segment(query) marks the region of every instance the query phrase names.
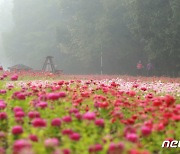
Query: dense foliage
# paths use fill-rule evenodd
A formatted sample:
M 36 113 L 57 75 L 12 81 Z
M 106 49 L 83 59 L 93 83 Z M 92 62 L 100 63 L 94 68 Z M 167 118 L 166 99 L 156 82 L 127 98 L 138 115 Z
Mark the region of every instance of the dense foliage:
M 154 65 L 156 75 L 177 75 L 180 68 L 180 49 L 179 45 L 180 35 L 180 19 L 180 0 L 90 0 L 78 0 L 74 1 L 70 0 L 14 0 L 13 18 L 15 24 L 14 28 L 11 32 L 4 35 L 4 42 L 7 55 L 15 63 L 25 63 L 37 68 L 41 68 L 45 55 L 52 55 L 56 57 L 56 62 L 59 68 L 63 69 L 67 72 L 76 73 L 100 73 L 100 61 L 101 51 L 103 54 L 103 72 L 106 73 L 136 74 L 136 64 L 138 60 L 142 60 L 145 66 L 150 59 Z

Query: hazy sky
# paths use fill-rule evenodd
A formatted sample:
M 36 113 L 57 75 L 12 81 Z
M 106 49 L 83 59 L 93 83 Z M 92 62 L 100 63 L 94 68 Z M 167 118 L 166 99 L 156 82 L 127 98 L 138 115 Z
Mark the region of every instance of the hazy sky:
M 11 12 L 12 6 L 12 0 L 0 0 L 0 65 L 1 65 L 5 68 L 6 68 L 11 65 L 10 64 L 3 48 L 2 39 L 2 33 L 6 32 L 11 30 L 12 26 L 12 16 Z

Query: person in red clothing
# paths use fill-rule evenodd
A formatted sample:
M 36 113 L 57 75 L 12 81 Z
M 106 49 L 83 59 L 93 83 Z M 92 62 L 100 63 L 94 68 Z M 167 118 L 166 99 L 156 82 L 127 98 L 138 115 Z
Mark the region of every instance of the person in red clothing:
M 136 67 L 137 69 L 137 75 L 142 75 L 143 65 L 140 59 L 139 62 L 138 62 Z
M 0 71 L 3 71 L 3 67 L 1 65 L 0 67 Z

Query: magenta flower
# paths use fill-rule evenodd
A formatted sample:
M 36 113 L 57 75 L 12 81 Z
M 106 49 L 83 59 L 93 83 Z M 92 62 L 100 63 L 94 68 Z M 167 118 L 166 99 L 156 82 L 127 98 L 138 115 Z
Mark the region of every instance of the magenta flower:
M 101 144 L 97 144 L 93 145 L 89 147 L 89 151 L 90 153 L 102 151 L 103 148 Z
M 0 90 L 0 94 L 6 94 L 8 92 L 5 90 Z
M 2 120 L 7 119 L 7 115 L 6 112 L 0 112 L 0 120 Z
M 21 154 L 22 150 L 27 149 L 31 149 L 32 145 L 31 144 L 28 140 L 22 139 L 18 140 L 16 140 L 13 145 L 13 154 Z
M 48 99 L 53 100 L 58 100 L 59 98 L 59 93 L 48 93 L 47 95 Z
M 38 142 L 38 137 L 35 135 L 31 135 L 33 134 L 29 135 L 29 139 L 34 142 Z
M 109 146 L 108 150 L 109 154 L 113 154 L 116 153 L 121 154 L 122 153 L 124 148 L 124 144 L 121 142 L 118 143 L 114 144 L 116 143 L 111 143 Z
M 41 107 L 39 108 L 43 109 L 45 108 L 48 107 L 48 103 L 46 102 L 39 102 L 37 105 L 37 107 Z
M 61 98 L 66 97 L 66 93 L 64 92 L 59 92 L 59 98 Z
M 12 129 L 12 134 L 17 135 L 22 134 L 23 133 L 23 129 L 22 126 L 14 126 Z
M 13 74 L 15 75 L 11 76 L 11 80 L 14 81 L 18 80 L 18 75 L 17 74 Z
M 72 121 L 72 120 L 71 116 L 65 116 L 61 119 L 65 122 L 68 123 Z
M 25 115 L 26 114 L 22 111 L 19 111 L 15 112 L 15 117 L 18 118 L 23 118 Z
M 89 120 L 95 120 L 96 116 L 97 115 L 93 112 L 88 112 L 84 114 L 83 117 L 84 119 Z
M 68 149 L 63 149 L 62 152 L 63 150 L 63 154 L 71 154 L 71 151 Z
M 51 123 L 52 126 L 57 126 L 58 128 L 61 124 L 61 119 L 60 118 L 56 118 L 52 120 Z
M 95 125 L 102 127 L 104 127 L 104 119 L 96 119 L 95 121 Z
M 31 111 L 28 113 L 28 117 L 31 119 L 36 118 L 40 118 L 40 116 L 39 112 L 35 111 Z
M 129 133 L 126 135 L 126 139 L 129 141 L 133 142 L 137 142 L 138 141 L 138 137 L 137 134 L 133 133 Z
M 23 111 L 23 109 L 21 107 L 17 106 L 13 108 L 13 110 L 14 112 Z
M 33 127 L 46 127 L 46 121 L 43 119 L 39 118 L 35 118 L 32 122 Z
M 80 139 L 80 135 L 77 133 L 73 133 L 70 135 L 70 139 L 74 141 L 78 141 Z
M 25 100 L 26 97 L 25 94 L 21 93 L 19 93 L 15 96 L 20 100 Z
M 6 153 L 4 148 L 0 147 L 0 154 L 5 154 Z
M 63 135 L 70 135 L 74 132 L 70 129 L 64 129 L 62 132 Z
M 2 109 L 2 110 L 6 108 L 6 104 L 2 101 L 0 101 L 0 109 Z
M 79 113 L 75 113 L 75 117 L 79 120 L 83 119 L 82 118 L 82 115 L 78 112 Z
M 151 128 L 146 126 L 142 126 L 141 131 L 144 136 L 147 136 L 151 134 L 152 130 Z
M 51 148 L 55 147 L 59 145 L 59 140 L 56 138 L 49 138 L 45 140 L 44 143 L 46 147 L 50 147 Z

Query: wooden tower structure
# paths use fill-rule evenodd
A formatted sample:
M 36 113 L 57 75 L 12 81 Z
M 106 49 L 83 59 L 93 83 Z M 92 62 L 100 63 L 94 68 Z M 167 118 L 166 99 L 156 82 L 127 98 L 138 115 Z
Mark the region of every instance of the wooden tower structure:
M 56 71 L 54 64 L 52 59 L 55 58 L 51 56 L 47 56 L 43 66 L 42 71 L 45 71 L 55 73 Z

